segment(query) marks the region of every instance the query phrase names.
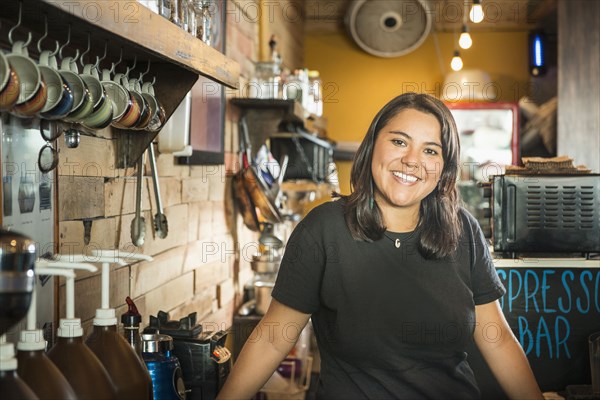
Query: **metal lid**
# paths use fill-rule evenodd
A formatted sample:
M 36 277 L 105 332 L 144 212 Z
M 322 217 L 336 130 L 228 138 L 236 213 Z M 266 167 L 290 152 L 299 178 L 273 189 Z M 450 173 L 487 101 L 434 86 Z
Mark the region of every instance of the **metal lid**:
M 142 334 L 142 351 L 150 353 L 161 353 L 163 354 L 169 351 L 173 350 L 173 340 L 171 336 L 162 334 Z

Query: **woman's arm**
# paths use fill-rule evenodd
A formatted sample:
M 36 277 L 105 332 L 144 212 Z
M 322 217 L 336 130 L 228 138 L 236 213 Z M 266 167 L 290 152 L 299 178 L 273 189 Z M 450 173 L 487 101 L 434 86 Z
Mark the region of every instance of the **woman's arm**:
M 536 381 L 524 352 L 505 319 L 498 302 L 498 300 L 490 303 L 475 307 L 477 323 L 474 334 L 475 342 L 497 380 L 510 399 L 542 399 L 543 396 Z
M 247 340 L 235 363 L 233 368 L 217 398 L 221 400 L 232 399 L 238 400 L 243 399 L 249 399 L 257 393 L 271 376 L 277 367 L 289 353 L 295 344 L 299 336 L 309 319 L 311 315 L 302 313 L 283 304 L 272 298 L 269 309 Z

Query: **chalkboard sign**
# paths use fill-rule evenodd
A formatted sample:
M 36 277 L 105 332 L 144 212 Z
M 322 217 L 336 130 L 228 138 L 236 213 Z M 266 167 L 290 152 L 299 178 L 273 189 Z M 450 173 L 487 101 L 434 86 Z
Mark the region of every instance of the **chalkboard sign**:
M 524 350 L 542 391 L 562 391 L 567 385 L 580 384 L 591 384 L 588 344 L 588 336 L 592 333 L 600 330 L 600 268 L 535 268 L 496 268 L 499 276 L 507 291 L 500 301 L 505 317 Z M 469 358 L 482 392 L 482 398 L 488 399 L 504 397 L 500 388 L 478 352 L 473 345 Z

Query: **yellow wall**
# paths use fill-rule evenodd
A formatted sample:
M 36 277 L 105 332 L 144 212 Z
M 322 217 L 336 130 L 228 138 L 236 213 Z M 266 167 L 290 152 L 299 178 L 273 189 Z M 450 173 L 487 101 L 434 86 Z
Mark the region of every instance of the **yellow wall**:
M 372 56 L 359 49 L 346 34 L 341 33 L 309 35 L 305 36 L 305 65 L 310 69 L 319 70 L 324 87 L 324 114 L 328 120 L 328 136 L 335 141 L 361 141 L 374 115 L 388 100 L 405 91 L 427 92 L 439 96 L 442 91 L 445 73 L 451 72 L 449 65 L 457 38 L 454 33 L 436 33 L 441 59 L 437 55 L 434 34 L 430 34 L 427 40 L 413 52 L 399 58 L 380 58 Z M 465 69 L 481 69 L 489 73 L 495 86 L 499 88 L 498 101 L 516 101 L 526 94 L 529 80 L 528 71 L 527 31 L 501 33 L 485 32 L 472 32 L 473 46 L 468 50 L 461 51 Z M 341 193 L 349 193 L 350 162 L 338 162 Z

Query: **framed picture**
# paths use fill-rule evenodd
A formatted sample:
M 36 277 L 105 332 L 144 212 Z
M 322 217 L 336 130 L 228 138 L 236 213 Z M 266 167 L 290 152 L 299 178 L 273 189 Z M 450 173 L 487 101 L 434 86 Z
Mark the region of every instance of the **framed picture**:
M 225 107 L 226 103 L 224 86 L 207 78 L 200 76 L 191 90 L 190 135 L 189 142 L 192 149 L 192 155 L 185 157 L 178 157 L 178 163 L 190 165 L 213 164 L 224 164 L 224 141 Z M 214 1 L 209 4 L 210 28 L 210 45 L 214 48 L 223 53 L 225 52 L 226 20 L 226 1 Z

